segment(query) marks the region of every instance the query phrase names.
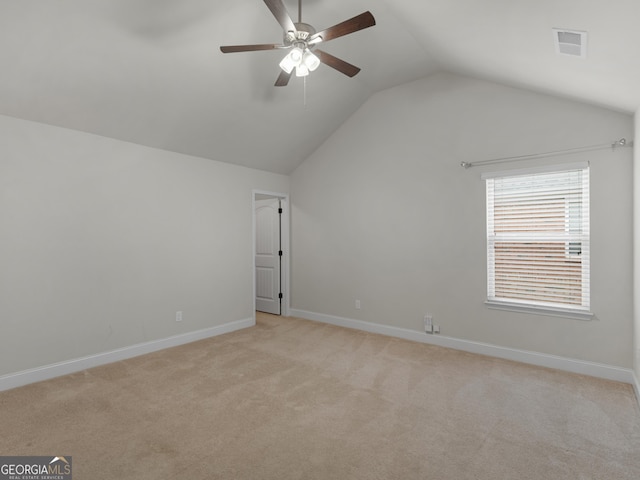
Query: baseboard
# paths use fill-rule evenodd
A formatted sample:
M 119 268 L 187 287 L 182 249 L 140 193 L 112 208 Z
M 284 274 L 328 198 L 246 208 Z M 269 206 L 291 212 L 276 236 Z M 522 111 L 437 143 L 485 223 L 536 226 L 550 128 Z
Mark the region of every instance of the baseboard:
M 45 380 L 99 366 L 127 359 L 161 350 L 228 333 L 255 325 L 255 318 L 251 318 L 227 323 L 221 325 L 157 340 L 142 343 L 110 351 L 23 371 L 0 376 L 0 391 L 6 390 Z
M 634 385 L 637 397 L 640 402 L 640 388 L 633 370 L 602 364 L 528 351 L 503 347 L 484 343 L 469 341 L 441 335 L 431 335 L 423 332 L 323 314 L 295 309 L 291 309 L 289 315 L 309 320 L 391 336 L 408 340 L 450 348 L 534 365 L 626 383 Z
M 639 408 L 640 406 L 640 382 L 636 373 L 634 371 L 633 376 L 633 385 L 638 403 Z

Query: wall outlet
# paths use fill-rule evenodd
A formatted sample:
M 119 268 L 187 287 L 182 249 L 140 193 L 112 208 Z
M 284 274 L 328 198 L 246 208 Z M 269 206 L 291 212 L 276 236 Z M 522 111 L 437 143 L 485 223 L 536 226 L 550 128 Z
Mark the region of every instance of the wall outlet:
M 425 332 L 430 334 L 434 333 L 433 328 L 433 316 L 427 313 L 424 317 L 424 326 Z
M 181 322 L 182 320 L 182 311 L 178 311 L 176 312 L 176 316 L 175 318 L 176 322 Z
M 355 301 L 355 308 L 357 309 L 361 309 L 361 303 L 359 299 L 358 299 L 356 300 Z

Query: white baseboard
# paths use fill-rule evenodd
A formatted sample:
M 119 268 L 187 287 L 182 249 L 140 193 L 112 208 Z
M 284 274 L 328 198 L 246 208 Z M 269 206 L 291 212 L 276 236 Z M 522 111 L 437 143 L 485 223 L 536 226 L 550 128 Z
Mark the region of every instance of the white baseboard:
M 636 373 L 633 373 L 633 385 L 638 403 L 640 408 L 640 382 Z
M 440 346 L 524 363 L 626 383 L 634 385 L 637 397 L 640 402 L 640 387 L 634 374 L 633 370 L 619 367 L 551 355 L 459 339 L 440 335 L 433 335 L 418 331 L 378 324 L 362 321 L 295 309 L 290 309 L 290 315 L 309 320 L 391 336 L 408 340 Z
M 99 366 L 161 350 L 228 333 L 255 325 L 255 318 L 251 318 L 227 323 L 222 325 L 152 341 L 142 343 L 106 352 L 66 361 L 5 375 L 0 377 L 0 391 L 6 390 L 45 380 Z

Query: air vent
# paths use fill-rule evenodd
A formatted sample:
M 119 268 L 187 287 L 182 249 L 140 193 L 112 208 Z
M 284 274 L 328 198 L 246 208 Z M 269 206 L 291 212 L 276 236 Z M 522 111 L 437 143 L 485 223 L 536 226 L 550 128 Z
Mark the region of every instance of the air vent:
M 554 28 L 553 31 L 555 47 L 558 54 L 575 56 L 584 58 L 586 57 L 587 37 L 587 32 L 581 31 Z

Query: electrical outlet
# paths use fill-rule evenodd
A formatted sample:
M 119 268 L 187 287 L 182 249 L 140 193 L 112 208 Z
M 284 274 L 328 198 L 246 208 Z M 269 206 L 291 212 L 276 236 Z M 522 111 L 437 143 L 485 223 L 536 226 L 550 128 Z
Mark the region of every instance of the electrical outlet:
M 359 299 L 358 299 L 356 300 L 355 301 L 355 308 L 357 309 L 361 309 L 361 303 Z
M 178 311 L 176 312 L 176 316 L 175 318 L 176 322 L 181 322 L 182 320 L 182 311 Z
M 424 317 L 424 328 L 426 333 L 434 333 L 433 330 L 433 316 L 427 313 Z

